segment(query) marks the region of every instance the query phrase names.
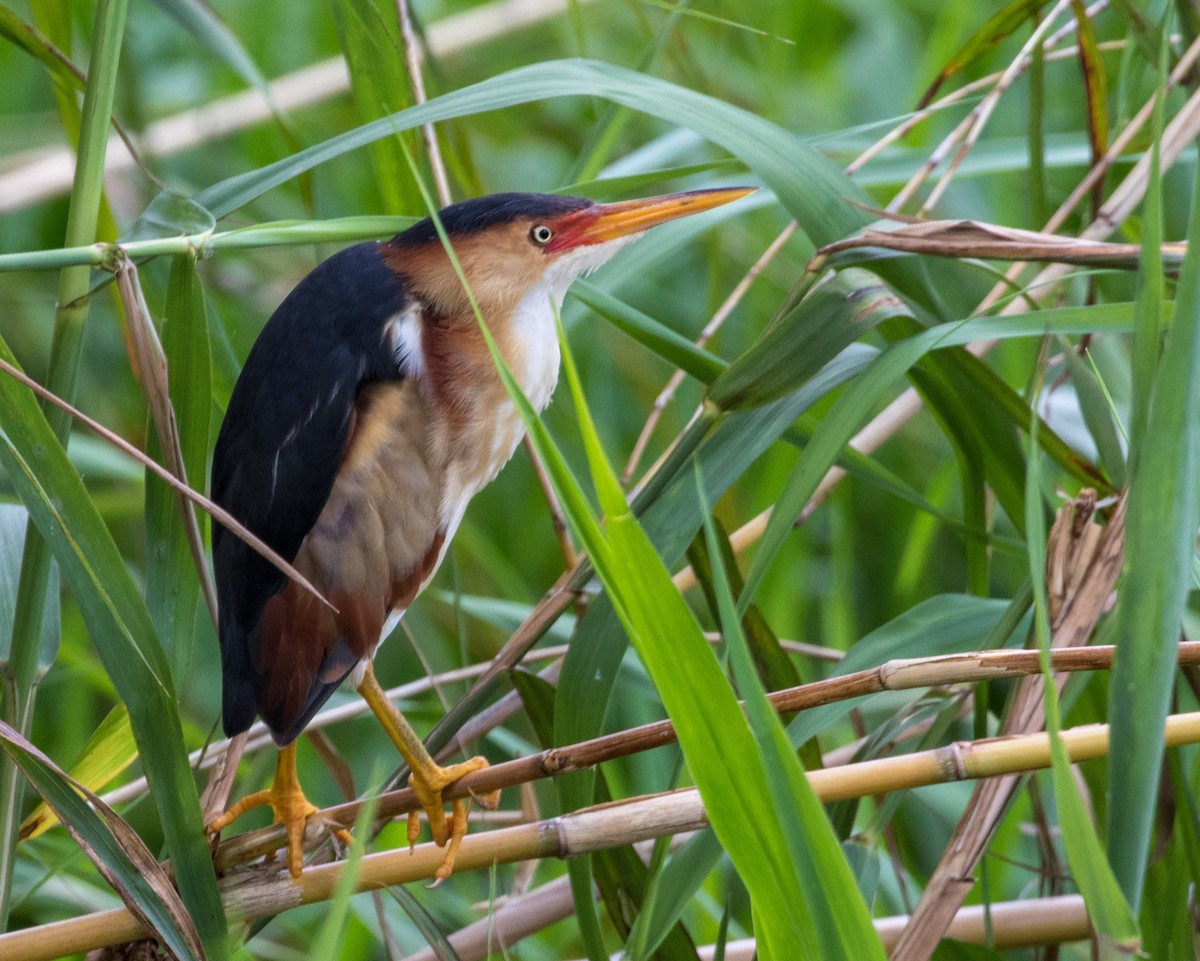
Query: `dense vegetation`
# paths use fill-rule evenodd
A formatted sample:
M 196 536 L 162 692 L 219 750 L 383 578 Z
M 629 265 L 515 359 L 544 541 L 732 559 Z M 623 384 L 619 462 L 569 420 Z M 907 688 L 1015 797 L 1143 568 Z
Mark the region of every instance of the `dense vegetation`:
M 1200 824 L 1193 610 L 1200 428 L 1200 249 L 1168 240 L 1200 236 L 1195 194 L 1199 23 L 1191 4 L 1017 0 L 988 4 L 495 0 L 414 4 L 385 0 L 213 2 L 199 0 L 11 0 L 0 5 L 0 549 L 0 931 L 0 958 L 45 956 L 128 940 L 148 924 L 180 958 L 635 957 L 883 958 L 908 958 L 1195 956 Z M 338 694 L 300 747 L 301 775 L 318 804 L 368 799 L 339 811 L 370 854 L 316 843 L 299 909 L 275 867 L 255 866 L 269 815 L 250 815 L 223 839 L 215 873 L 201 824 L 232 788 L 215 785 L 220 677 L 203 550 L 212 524 L 141 461 L 32 391 L 39 384 L 203 492 L 217 428 L 242 361 L 265 319 L 301 276 L 344 243 L 393 234 L 443 200 L 519 188 L 619 200 L 683 187 L 761 184 L 753 198 L 653 232 L 571 293 L 561 317 L 570 364 L 531 444 L 473 504 L 442 569 L 376 661 L 382 681 L 404 686 L 399 703 L 436 750 L 485 753 L 495 765 L 559 746 L 551 760 L 514 767 L 497 814 L 475 814 L 456 875 L 427 891 L 437 852 L 407 853 L 402 817 L 372 831 L 372 816 L 405 810 L 391 783 L 397 755 L 351 691 Z M 232 794 L 261 788 L 274 767 L 268 740 L 251 735 Z M 38 934 L 40 926 L 120 906 L 122 896 L 142 918 Z M 639 739 L 624 731 L 669 717 L 677 736 Z M 414 88 L 407 63 L 420 55 L 425 89 Z

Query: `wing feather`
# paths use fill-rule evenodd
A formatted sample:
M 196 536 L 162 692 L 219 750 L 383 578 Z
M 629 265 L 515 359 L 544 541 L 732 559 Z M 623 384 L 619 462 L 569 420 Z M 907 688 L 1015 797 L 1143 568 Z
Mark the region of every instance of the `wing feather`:
M 271 317 L 250 352 L 234 390 L 215 448 L 212 472 L 212 498 L 289 561 L 293 559 L 328 498 L 352 432 L 358 394 L 367 383 L 404 379 L 405 359 L 397 356 L 389 321 L 414 306 L 398 274 L 379 257 L 379 243 L 353 246 L 323 262 L 293 290 Z M 220 609 L 219 628 L 223 674 L 224 727 L 229 736 L 248 728 L 257 713 L 266 678 L 255 667 L 262 642 L 263 612 L 269 600 L 286 587 L 286 577 L 234 535 L 214 524 L 213 551 Z

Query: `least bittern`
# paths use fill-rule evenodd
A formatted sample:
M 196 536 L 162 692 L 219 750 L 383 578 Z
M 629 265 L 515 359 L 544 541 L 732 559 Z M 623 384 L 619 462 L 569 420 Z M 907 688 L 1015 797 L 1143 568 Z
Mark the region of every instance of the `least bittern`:
M 269 803 L 288 830 L 288 870 L 300 875 L 305 824 L 314 811 L 297 780 L 294 741 L 340 683 L 351 677 L 403 756 L 437 844 L 448 847 L 438 878 L 448 876 L 466 827 L 466 805 L 458 799 L 447 819 L 440 796 L 447 785 L 488 763 L 481 756 L 449 767 L 439 767 L 381 688 L 371 667 L 375 650 L 436 571 L 472 497 L 495 477 L 524 436 L 524 426 L 502 385 L 466 291 L 431 220 L 424 220 L 388 242 L 358 244 L 329 258 L 304 278 L 273 314 L 253 347 L 235 387 L 214 453 L 212 498 L 291 563 L 330 602 L 327 606 L 218 524 L 212 545 L 219 598 L 225 732 L 235 736 L 261 715 L 281 749 L 273 788 L 244 798 L 209 827 L 217 832 L 248 808 Z M 694 191 L 607 205 L 576 197 L 513 193 L 479 198 L 447 207 L 439 218 L 489 330 L 525 395 L 539 412 L 549 401 L 557 381 L 560 359 L 554 313 L 574 279 L 607 261 L 619 247 L 653 226 L 730 202 L 751 191 L 739 188 Z M 409 824 L 410 842 L 417 834 L 415 813 Z

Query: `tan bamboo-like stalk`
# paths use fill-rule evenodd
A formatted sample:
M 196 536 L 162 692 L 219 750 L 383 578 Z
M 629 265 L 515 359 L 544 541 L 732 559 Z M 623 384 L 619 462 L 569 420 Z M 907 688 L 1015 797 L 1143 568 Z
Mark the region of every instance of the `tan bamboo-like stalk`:
M 1000 650 L 917 659 L 896 659 L 871 669 L 772 693 L 769 697 L 777 711 L 788 713 L 885 691 L 908 690 L 1029 675 L 1040 671 L 1037 650 Z M 583 769 L 603 762 L 674 743 L 676 734 L 670 721 L 661 721 L 497 764 L 464 777 L 445 791 L 445 798 L 479 795 L 538 779 Z M 282 829 L 271 826 L 223 841 L 217 852 L 217 864 L 224 869 L 273 851 L 282 842 Z M 1114 649 L 1110 646 L 1091 646 L 1051 652 L 1055 672 L 1073 672 L 1106 669 L 1111 665 Z M 405 815 L 417 806 L 408 788 L 383 794 L 376 802 L 376 815 L 382 819 Z M 324 809 L 322 816 L 347 827 L 354 825 L 363 802 L 356 801 Z M 1182 642 L 1178 656 L 1181 664 L 1200 664 L 1200 642 Z
M 456 869 L 459 873 L 532 858 L 567 857 L 708 826 L 699 793 L 692 787 L 676 791 L 588 809 L 555 818 L 467 837 L 460 848 Z M 1050 763 L 1050 741 L 1045 733 L 956 743 L 937 749 L 811 772 L 808 779 L 820 800 L 827 802 L 936 784 L 1047 768 Z M 0 961 L 45 961 L 103 946 L 133 940 L 147 933 L 126 909 L 118 909 L 0 935 Z M 269 917 L 292 908 L 329 899 L 343 868 L 339 862 L 308 867 L 300 879 L 258 872 L 227 878 L 222 892 L 230 918 Z M 362 857 L 356 888 L 357 892 L 432 878 L 443 857 L 441 849 L 429 842 L 414 849 L 379 852 Z M 1107 753 L 1108 725 L 1088 725 L 1063 731 L 1061 739 L 1072 762 L 1096 759 Z M 1166 747 L 1200 742 L 1200 712 L 1168 716 L 1165 732 Z

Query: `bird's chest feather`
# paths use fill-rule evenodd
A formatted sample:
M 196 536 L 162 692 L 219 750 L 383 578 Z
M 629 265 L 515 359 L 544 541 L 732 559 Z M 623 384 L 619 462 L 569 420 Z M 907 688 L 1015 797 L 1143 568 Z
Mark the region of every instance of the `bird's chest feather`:
M 395 336 L 399 354 L 410 356 L 404 380 L 370 385 L 359 394 L 352 435 L 326 505 L 297 557 L 297 566 L 323 590 L 336 595 L 335 606 L 348 612 L 368 611 L 340 629 L 362 639 L 351 646 L 360 654 L 378 639 L 387 610 L 402 611 L 432 577 L 471 500 L 508 462 L 524 434 L 524 425 L 499 378 L 477 324 L 431 322 L 418 327 L 411 313 L 398 321 Z M 558 375 L 559 357 L 552 309 L 544 296 L 539 304 L 528 297 L 495 334 L 503 355 L 525 394 L 539 411 L 549 402 Z
M 472 320 L 452 327 L 426 326 L 424 338 L 425 384 L 433 415 L 431 441 L 444 467 L 442 518 L 448 531 L 454 531 L 472 497 L 492 480 L 511 457 L 526 432 L 523 421 L 504 388 L 478 326 Z M 553 311 L 547 290 L 539 286 L 522 298 L 504 322 L 491 321 L 489 327 L 511 372 L 535 410 L 542 411 L 550 401 L 558 378 L 560 358 Z

